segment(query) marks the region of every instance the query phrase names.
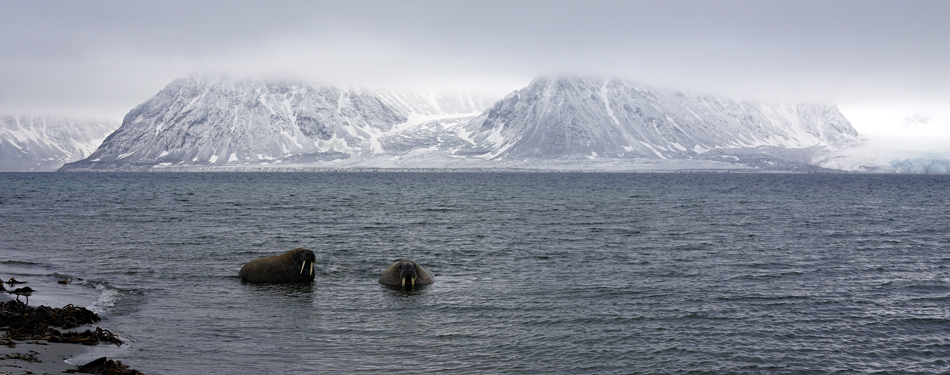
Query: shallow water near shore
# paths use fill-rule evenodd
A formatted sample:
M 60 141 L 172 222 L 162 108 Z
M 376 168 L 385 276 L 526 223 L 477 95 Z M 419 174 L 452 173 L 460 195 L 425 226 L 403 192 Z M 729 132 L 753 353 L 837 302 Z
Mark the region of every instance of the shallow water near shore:
M 351 373 L 412 372 L 481 373 L 862 373 L 878 371 L 933 373 L 950 371 L 950 187 L 950 176 L 795 174 L 350 173 L 184 173 L 178 174 L 0 173 L 0 278 L 16 277 L 34 283 L 30 304 L 83 304 L 103 316 L 102 325 L 128 342 L 113 356 L 134 368 L 149 374 Z M 249 260 L 284 252 L 299 246 L 314 250 L 318 261 L 313 284 L 259 285 L 242 283 L 236 273 Z M 375 281 L 389 263 L 411 258 L 435 274 L 436 284 L 410 293 L 385 289 Z

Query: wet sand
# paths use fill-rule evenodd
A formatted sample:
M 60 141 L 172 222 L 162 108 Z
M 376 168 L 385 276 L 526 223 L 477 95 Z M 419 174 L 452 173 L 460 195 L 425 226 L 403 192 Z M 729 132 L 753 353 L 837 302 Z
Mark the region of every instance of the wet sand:
M 29 341 L 21 342 L 15 341 L 15 347 L 12 348 L 6 345 L 0 345 L 0 374 L 62 374 L 64 370 L 77 369 L 77 366 L 66 362 L 69 358 L 74 358 L 93 352 L 89 346 L 64 343 L 51 343 L 40 341 Z

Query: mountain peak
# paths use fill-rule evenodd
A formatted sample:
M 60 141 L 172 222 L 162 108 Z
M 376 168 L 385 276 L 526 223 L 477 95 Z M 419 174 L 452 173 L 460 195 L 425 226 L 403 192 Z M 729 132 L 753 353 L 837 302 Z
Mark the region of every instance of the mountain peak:
M 684 94 L 678 91 L 653 89 L 615 79 L 558 76 L 541 77 L 497 103 L 467 126 L 471 137 L 486 151 L 485 156 L 492 159 L 597 157 L 674 159 L 695 158 L 709 150 L 764 147 L 799 148 L 831 145 L 856 140 L 857 133 L 836 107 L 805 104 L 777 104 L 737 101 L 726 98 Z

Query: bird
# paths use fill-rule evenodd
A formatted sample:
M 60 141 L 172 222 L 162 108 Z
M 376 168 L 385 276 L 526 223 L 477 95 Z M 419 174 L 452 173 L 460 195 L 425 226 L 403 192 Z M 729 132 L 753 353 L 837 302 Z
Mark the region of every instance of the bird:
M 21 287 L 23 288 L 18 288 L 11 291 L 9 292 L 16 295 L 17 297 L 16 301 L 19 301 L 19 296 L 22 296 L 21 295 L 26 297 L 26 305 L 28 305 L 28 301 L 29 297 L 32 293 L 34 291 L 32 288 L 28 287 Z

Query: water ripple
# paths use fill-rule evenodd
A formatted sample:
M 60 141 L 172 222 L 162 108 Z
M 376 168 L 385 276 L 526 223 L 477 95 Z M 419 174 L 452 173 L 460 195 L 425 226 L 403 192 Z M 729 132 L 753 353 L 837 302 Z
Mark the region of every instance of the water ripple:
M 0 273 L 37 268 L 41 274 L 74 275 L 71 280 L 99 280 L 111 290 L 100 305 L 109 312 L 103 325 L 132 339 L 134 347 L 122 360 L 147 373 L 367 373 L 423 371 L 457 373 L 941 373 L 950 371 L 950 256 L 950 216 L 950 178 L 938 176 L 705 174 L 542 174 L 388 173 L 242 174 L 0 174 L 0 251 Z M 302 246 L 317 253 L 317 278 L 312 285 L 263 285 L 244 284 L 234 275 L 244 262 Z M 435 285 L 410 293 L 388 290 L 374 281 L 390 262 L 413 258 L 436 274 Z

